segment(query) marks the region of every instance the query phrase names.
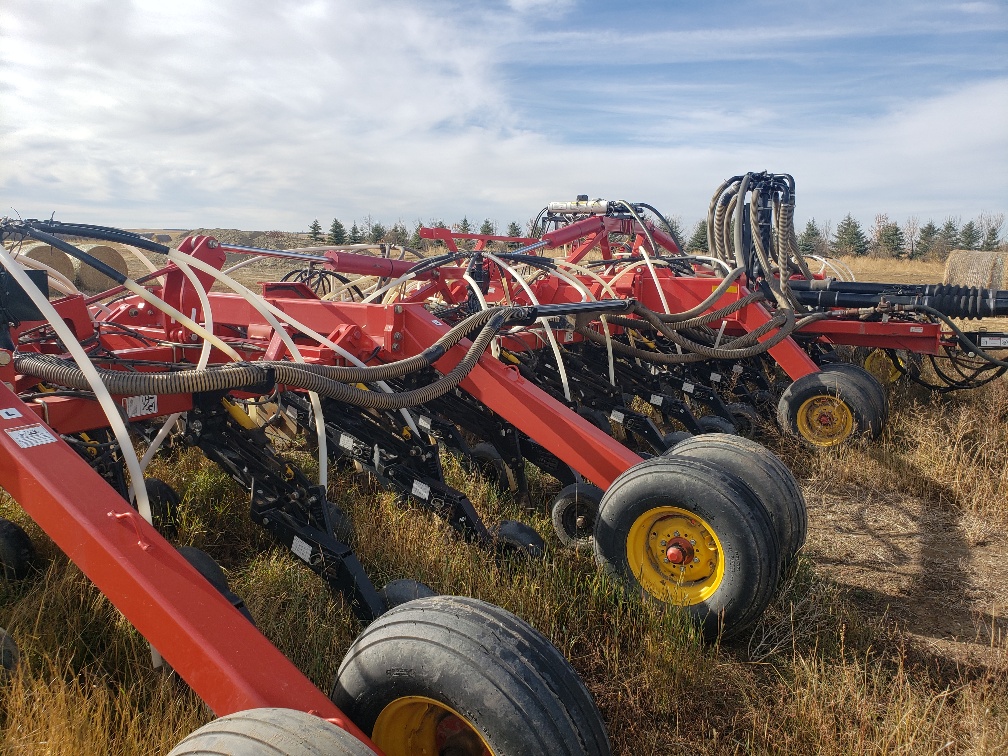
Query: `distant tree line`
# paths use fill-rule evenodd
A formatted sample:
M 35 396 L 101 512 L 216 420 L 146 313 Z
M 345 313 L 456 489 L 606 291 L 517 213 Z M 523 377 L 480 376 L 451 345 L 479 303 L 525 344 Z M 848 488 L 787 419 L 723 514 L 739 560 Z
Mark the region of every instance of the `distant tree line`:
M 940 226 L 930 219 L 922 227 L 916 217 L 911 217 L 901 225 L 884 214 L 877 215 L 873 226 L 866 231 L 849 212 L 833 230 L 829 221 L 818 224 L 814 218 L 807 221 L 805 228 L 798 236 L 799 251 L 805 255 L 838 256 L 842 255 L 944 260 L 952 249 L 981 250 L 995 250 L 1002 245 L 1001 228 L 1004 223 L 1004 215 L 981 213 L 979 217 L 961 224 L 958 218 L 947 218 Z M 686 244 L 686 251 L 694 253 L 707 252 L 707 220 L 700 220 Z
M 309 236 L 312 242 L 320 244 L 324 242 L 331 245 L 370 244 L 386 243 L 421 249 L 426 248 L 427 240 L 422 239 L 419 232 L 421 227 L 440 228 L 450 228 L 457 233 L 476 233 L 485 235 L 501 235 L 519 237 L 523 235 L 523 227 L 516 221 L 510 222 L 503 233 L 499 234 L 497 223 L 486 218 L 478 228 L 466 217 L 450 225 L 439 219 L 427 221 L 417 220 L 411 232 L 401 220 L 388 227 L 367 215 L 359 225 L 355 218 L 348 230 L 340 219 L 334 218 L 325 234 L 317 218 L 309 225 Z

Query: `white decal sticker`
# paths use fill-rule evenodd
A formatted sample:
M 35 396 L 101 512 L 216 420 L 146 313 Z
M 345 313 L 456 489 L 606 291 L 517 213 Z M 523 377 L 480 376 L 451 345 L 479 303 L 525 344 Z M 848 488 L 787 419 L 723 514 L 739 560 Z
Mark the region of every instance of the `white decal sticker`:
M 10 429 L 6 429 L 7 434 L 11 437 L 20 448 L 28 448 L 53 443 L 57 440 L 43 425 L 32 425 Z
M 419 427 L 429 431 L 432 429 L 432 419 L 425 415 L 421 415 L 418 422 Z
M 123 398 L 123 403 L 128 417 L 133 418 L 137 417 L 157 414 L 158 402 L 156 395 L 141 395 Z
M 923 327 L 919 326 L 911 326 L 909 330 L 912 333 L 923 333 Z
M 425 500 L 429 498 L 431 489 L 430 486 L 419 480 L 414 480 L 411 492 L 415 497 Z
M 612 410 L 610 417 L 610 419 L 618 424 L 622 424 L 624 420 L 625 414 L 617 410 Z
M 718 383 L 722 381 L 722 376 L 720 373 L 712 372 L 710 376 L 711 383 Z
M 663 400 L 662 395 L 652 394 L 650 398 L 650 403 L 657 407 L 661 407 Z
M 437 326 L 444 326 L 443 322 L 437 319 L 432 319 L 432 323 Z
M 22 414 L 15 408 L 5 408 L 0 410 L 0 419 L 10 420 L 22 417 Z
M 981 336 L 980 345 L 982 348 L 989 347 L 997 347 L 1008 348 L 1008 337 L 985 337 Z
M 312 548 L 308 543 L 294 535 L 291 551 L 298 557 L 307 563 L 311 564 Z
M 355 448 L 354 439 L 349 435 L 345 433 L 341 433 L 338 446 L 352 452 Z
M 682 388 L 683 392 L 692 394 L 695 388 L 694 384 L 688 382 L 684 382 Z
M 732 366 L 732 372 L 736 374 L 740 374 L 744 372 L 744 368 L 740 365 L 737 364 Z

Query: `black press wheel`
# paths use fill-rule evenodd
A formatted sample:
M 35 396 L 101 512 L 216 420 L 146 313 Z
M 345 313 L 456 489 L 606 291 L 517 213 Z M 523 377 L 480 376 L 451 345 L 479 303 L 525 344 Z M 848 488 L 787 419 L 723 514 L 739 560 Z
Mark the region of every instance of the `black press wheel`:
M 807 532 L 807 514 L 806 503 L 797 482 L 789 469 L 780 458 L 764 446 L 747 438 L 722 434 L 706 434 L 688 439 L 677 446 L 670 454 L 705 460 L 725 469 L 745 481 L 761 501 L 769 515 L 777 534 L 783 569 L 787 569 L 804 543 Z
M 177 536 L 179 524 L 179 512 L 180 498 L 177 492 L 169 485 L 159 478 L 144 478 L 150 505 L 153 525 L 165 538 L 172 538 Z
M 563 545 L 577 549 L 590 549 L 599 506 L 604 492 L 594 485 L 582 482 L 566 486 L 553 498 L 550 506 L 553 526 L 557 536 Z
M 387 610 L 416 599 L 430 597 L 437 595 L 429 586 L 411 579 L 398 579 L 387 583 L 378 593 L 384 602 Z
M 679 443 L 693 437 L 692 433 L 682 430 L 684 431 L 672 431 L 664 435 L 662 440 L 665 445 L 667 450 L 674 448 Z
M 737 427 L 730 421 L 718 415 L 706 415 L 697 419 L 697 423 L 702 433 L 708 434 L 712 433 L 731 434 L 737 434 Z
M 536 530 L 527 524 L 514 520 L 503 520 L 493 534 L 498 548 L 503 555 L 520 555 L 535 559 L 541 559 L 545 553 L 545 542 Z
M 29 537 L 23 529 L 16 523 L 6 519 L 0 518 L 0 570 L 5 578 L 10 581 L 21 580 L 29 575 L 37 559 L 37 553 Z
M 861 379 L 841 370 L 826 370 L 806 375 L 793 382 L 783 393 L 778 403 L 778 421 L 784 431 L 796 436 L 809 446 L 822 448 L 836 446 L 856 436 L 865 435 L 874 439 L 880 434 L 884 420 L 880 415 L 874 398 Z
M 510 480 L 506 464 L 501 455 L 493 445 L 487 442 L 479 442 L 470 449 L 470 464 L 492 487 L 501 492 L 510 491 Z
M 665 605 L 683 607 L 701 626 L 706 638 L 736 636 L 755 623 L 769 602 L 778 580 L 780 564 L 777 536 L 768 512 L 753 491 L 737 475 L 703 460 L 673 456 L 651 459 L 627 470 L 614 481 L 603 498 L 595 531 L 595 561 L 629 588 L 641 590 L 646 597 Z
M 417 754 L 464 756 L 547 754 L 558 756 L 607 756 L 610 747 L 601 717 L 588 691 L 567 661 L 545 637 L 511 613 L 472 598 L 441 596 L 410 602 L 392 610 L 368 626 L 351 647 L 341 665 L 330 697 L 388 756 L 413 756 Z
M 17 644 L 10 635 L 4 628 L 0 627 L 0 669 L 9 672 L 13 672 L 18 666 L 20 659 L 20 653 Z
M 250 622 L 254 625 L 255 622 L 243 599 L 231 590 L 226 575 L 216 560 L 204 551 L 195 547 L 188 546 L 177 548 L 179 553 Z
M 242 711 L 214 720 L 190 734 L 171 751 L 167 756 L 208 756 L 212 754 L 240 754 L 244 756 L 374 756 L 373 751 L 343 729 L 317 716 L 296 710 L 276 708 L 262 708 Z
M 747 438 L 756 438 L 759 434 L 762 423 L 762 419 L 758 411 L 752 405 L 741 402 L 727 404 L 726 409 L 732 414 L 732 422 L 735 427 L 738 434 Z

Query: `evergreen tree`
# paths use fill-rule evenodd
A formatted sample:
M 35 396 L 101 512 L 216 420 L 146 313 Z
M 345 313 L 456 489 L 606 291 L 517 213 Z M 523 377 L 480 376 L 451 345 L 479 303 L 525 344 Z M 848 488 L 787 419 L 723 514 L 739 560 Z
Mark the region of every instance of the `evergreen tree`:
M 943 225 L 939 234 L 939 238 L 946 254 L 949 251 L 958 247 L 960 242 L 959 237 L 958 225 L 955 219 L 949 217 Z
M 496 235 L 496 227 L 494 223 L 489 219 L 485 219 L 480 227 L 478 233 L 484 235 Z
M 973 250 L 977 249 L 981 241 L 981 234 L 974 221 L 970 220 L 962 226 L 959 235 L 959 244 L 960 248 L 968 250 Z
M 409 239 L 407 246 L 415 250 L 421 250 L 426 248 L 425 240 L 420 235 L 420 230 L 423 226 L 423 222 L 421 220 L 417 220 L 413 231 Z
M 316 219 L 310 224 L 309 233 L 310 239 L 314 242 L 323 242 L 322 228 L 318 220 Z
M 990 214 L 983 211 L 979 217 L 978 225 L 982 236 L 981 249 L 987 251 L 994 250 L 998 248 L 1000 242 L 999 237 L 1000 230 L 1004 220 L 1004 213 Z
M 409 234 L 404 224 L 400 220 L 391 227 L 386 238 L 390 243 L 403 246 L 407 244 L 409 238 Z
M 686 253 L 708 253 L 707 224 L 706 218 L 698 222 L 694 228 L 693 232 L 686 245 Z
M 920 258 L 929 254 L 933 247 L 938 237 L 939 230 L 933 221 L 929 219 L 928 223 L 921 227 L 918 239 L 913 252 L 913 258 Z
M 862 256 L 867 253 L 869 245 L 868 240 L 863 231 L 859 222 L 848 213 L 842 221 L 838 224 L 832 244 L 832 253 L 838 255 L 845 255 Z
M 817 254 L 821 248 L 822 244 L 822 235 L 814 219 L 810 219 L 807 223 L 805 228 L 798 238 L 798 245 L 800 254 L 804 256 Z
M 672 234 L 677 241 L 681 243 L 684 236 L 684 232 L 682 228 L 682 222 L 680 217 L 675 216 L 664 219 L 668 222 L 668 228 L 665 230 L 671 230 Z M 660 224 L 663 228 L 664 224 Z
M 902 256 L 905 246 L 905 235 L 897 222 L 887 222 L 880 227 L 877 242 L 877 253 L 881 256 L 898 257 Z
M 381 242 L 387 234 L 386 228 L 380 223 L 372 223 L 370 229 L 368 238 L 370 242 L 375 243 Z
M 361 243 L 363 239 L 363 235 L 356 223 L 356 221 L 354 221 L 350 230 L 349 237 L 349 242 L 352 244 L 357 244 Z
M 346 239 L 346 232 L 344 227 L 338 219 L 333 219 L 327 238 L 327 242 L 332 245 L 340 245 L 345 243 Z
M 455 230 L 460 233 L 472 233 L 472 226 L 466 217 L 462 217 L 464 218 L 455 225 Z
M 522 237 L 522 230 L 520 224 L 515 221 L 511 221 L 508 226 L 505 235 L 512 237 Z

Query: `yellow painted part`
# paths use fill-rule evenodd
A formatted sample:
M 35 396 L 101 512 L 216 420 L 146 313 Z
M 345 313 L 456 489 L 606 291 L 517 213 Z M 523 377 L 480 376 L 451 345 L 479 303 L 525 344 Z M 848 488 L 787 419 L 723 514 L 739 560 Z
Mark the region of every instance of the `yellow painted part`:
M 797 412 L 796 423 L 798 431 L 807 442 L 820 447 L 831 447 L 843 442 L 854 432 L 854 417 L 848 405 L 839 397 L 826 394 L 821 394 L 810 398 L 803 403 Z
M 439 756 L 436 740 L 438 726 L 446 717 L 455 717 L 464 725 L 463 732 L 453 736 L 453 753 L 462 756 L 493 756 L 493 752 L 482 736 L 466 718 L 447 705 L 423 696 L 405 696 L 389 703 L 378 716 L 371 734 L 372 741 L 388 756 Z
M 731 285 L 726 289 L 724 293 L 738 293 L 738 285 Z M 712 292 L 717 290 L 719 284 L 712 285 Z
M 500 355 L 503 361 L 508 362 L 512 364 L 520 364 L 520 360 L 513 354 L 505 350 L 501 350 Z
M 259 427 L 236 403 L 228 399 L 224 398 L 222 403 L 232 418 L 244 428 L 250 430 L 258 429 Z
M 667 603 L 685 606 L 695 605 L 707 600 L 716 592 L 724 576 L 725 562 L 723 549 L 712 527 L 695 514 L 681 508 L 667 506 L 652 509 L 639 516 L 631 527 L 627 537 L 627 559 L 631 569 L 643 588 L 654 597 Z M 695 559 L 691 564 L 676 565 L 666 561 L 666 543 L 679 536 L 692 542 Z
M 881 349 L 875 349 L 864 359 L 864 367 L 868 371 L 885 385 L 889 385 L 896 382 L 901 374 L 887 352 Z

